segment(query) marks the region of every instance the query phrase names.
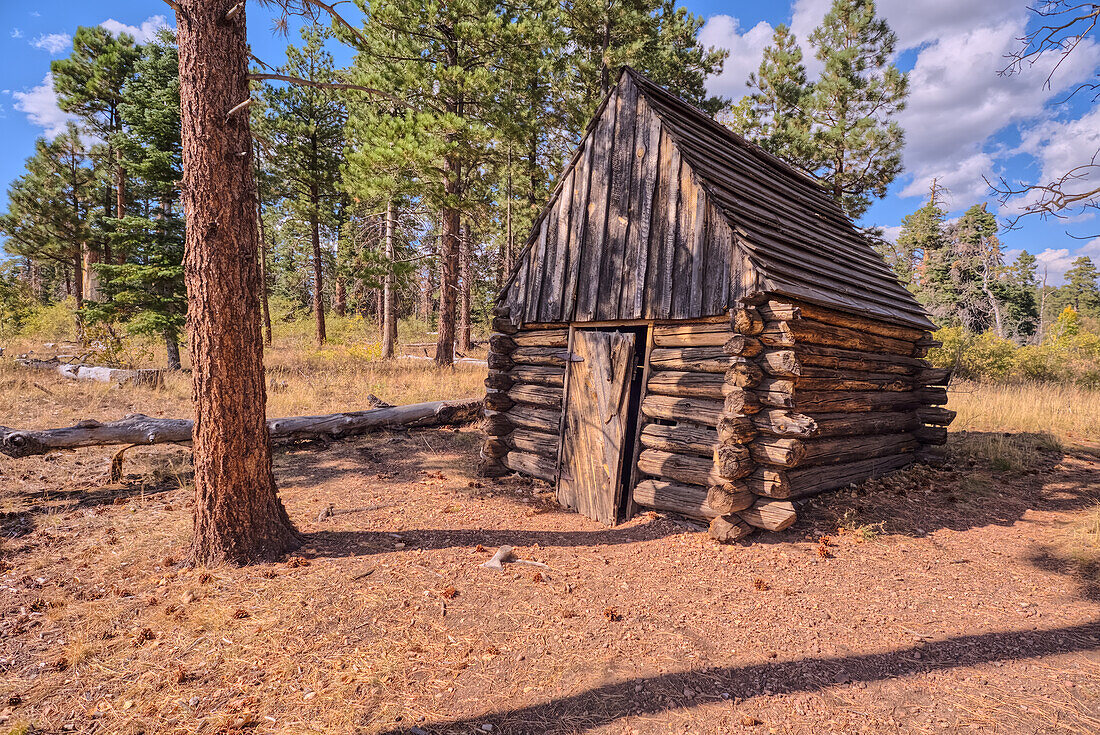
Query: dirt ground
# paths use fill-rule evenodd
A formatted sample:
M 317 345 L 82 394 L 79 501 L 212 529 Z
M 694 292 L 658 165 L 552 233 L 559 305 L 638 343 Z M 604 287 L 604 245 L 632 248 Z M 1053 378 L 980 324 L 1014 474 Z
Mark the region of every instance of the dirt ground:
M 0 463 L 0 733 L 522 733 L 1100 733 L 1100 567 L 1095 560 L 1100 489 L 1100 446 L 1049 450 L 1040 439 L 1012 438 L 1029 452 L 1026 466 L 1000 469 L 976 449 L 1005 437 L 953 432 L 947 467 L 923 467 L 812 501 L 792 530 L 726 547 L 672 519 L 646 513 L 612 530 L 558 508 L 544 484 L 514 478 L 488 482 L 474 476 L 478 431 L 473 427 L 381 434 L 332 444 L 310 443 L 279 447 L 275 472 L 285 502 L 307 543 L 287 562 L 244 568 L 183 568 L 190 526 L 190 475 L 183 448 L 131 449 L 124 484 L 104 485 L 109 451 L 85 450 Z M 501 572 L 481 566 L 501 544 L 513 545 L 519 558 L 548 565 L 507 564 Z

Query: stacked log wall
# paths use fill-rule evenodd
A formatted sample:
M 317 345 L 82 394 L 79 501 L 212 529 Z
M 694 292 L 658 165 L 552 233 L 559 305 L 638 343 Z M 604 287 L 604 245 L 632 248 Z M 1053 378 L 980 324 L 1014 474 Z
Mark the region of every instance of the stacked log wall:
M 748 535 L 750 527 L 734 514 L 749 509 L 755 500 L 742 480 L 755 469 L 745 443 L 745 435 L 736 431 L 723 441 L 720 434 L 731 404 L 730 374 L 751 375 L 755 371 L 744 355 L 731 355 L 726 346 L 739 338 L 725 319 L 654 326 L 645 394 L 641 407 L 637 469 L 641 477 L 633 489 L 633 499 L 638 505 L 673 512 L 715 524 L 728 517 L 723 537 L 730 540 Z M 752 353 L 760 344 L 752 339 L 738 342 L 740 353 Z
M 928 332 L 806 304 L 767 300 L 750 309 L 761 317 L 759 338 L 763 347 L 757 361 L 765 377 L 751 390 L 762 407 L 751 419 L 758 433 L 748 448 L 758 468 L 746 479 L 750 490 L 762 498 L 784 502 L 841 487 L 903 467 L 919 459 L 935 459 L 938 448 L 946 442 L 946 428 L 955 413 L 944 409 L 949 371 L 934 368 L 923 358 L 936 343 Z
M 484 476 L 497 477 L 516 471 L 553 483 L 556 479 L 568 341 L 568 327 L 518 329 L 503 315 L 493 321 L 494 333 L 490 336 L 484 413 L 486 437 L 481 453 L 480 471 Z

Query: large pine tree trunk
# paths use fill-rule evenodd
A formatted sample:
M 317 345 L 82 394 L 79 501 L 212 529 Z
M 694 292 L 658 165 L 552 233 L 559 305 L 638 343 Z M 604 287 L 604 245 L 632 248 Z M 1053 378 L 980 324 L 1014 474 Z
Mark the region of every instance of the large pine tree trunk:
M 323 299 L 323 265 L 320 241 L 320 225 L 317 210 L 319 199 L 315 195 L 310 220 L 313 268 L 313 283 L 312 306 L 315 318 L 315 343 L 318 348 L 322 347 L 327 339 Z
M 442 208 L 441 221 L 440 256 L 441 271 L 438 334 L 435 361 L 439 366 L 453 366 L 456 323 L 456 296 L 458 288 L 458 276 L 460 237 L 460 211 L 449 203 Z M 445 194 L 448 202 L 453 202 L 458 196 L 459 182 L 459 166 L 452 156 L 447 156 L 444 162 L 443 170 Z
M 264 343 L 269 346 L 272 344 L 272 330 L 269 303 L 269 279 L 267 263 L 267 247 L 266 229 L 263 217 L 262 205 L 258 200 L 257 213 L 257 219 L 259 228 L 260 246 L 260 272 L 261 286 L 260 293 L 264 335 Z
M 463 227 L 462 238 L 460 245 L 460 270 L 461 288 L 459 296 L 459 319 L 457 339 L 457 350 L 464 354 L 471 350 L 472 325 L 471 320 L 471 268 L 470 259 L 472 242 L 470 228 L 468 224 Z
M 387 203 L 384 227 L 384 253 L 386 261 L 386 271 L 383 283 L 382 347 L 381 358 L 386 359 L 394 357 L 397 339 L 395 277 L 393 272 L 395 255 L 393 238 L 394 232 L 394 206 L 391 199 Z
M 166 349 L 168 370 L 180 370 L 182 366 L 178 338 L 174 333 L 166 331 L 164 335 Z
M 192 389 L 196 419 L 193 432 L 195 503 L 191 557 L 196 563 L 247 562 L 278 557 L 298 543 L 298 537 L 277 494 L 272 472 L 271 445 L 265 421 L 265 391 L 259 301 L 260 287 L 255 183 L 251 160 L 252 148 L 248 114 L 227 112 L 250 96 L 244 5 L 230 21 L 225 16 L 238 0 L 180 0 L 177 16 L 182 124 L 183 194 L 188 220 L 185 262 L 192 368 Z

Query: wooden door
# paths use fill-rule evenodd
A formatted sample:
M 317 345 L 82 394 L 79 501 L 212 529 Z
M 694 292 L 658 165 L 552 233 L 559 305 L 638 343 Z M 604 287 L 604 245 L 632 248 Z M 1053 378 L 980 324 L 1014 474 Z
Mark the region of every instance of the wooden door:
M 631 381 L 635 357 L 635 335 L 631 333 L 588 331 L 574 332 L 572 353 L 568 367 L 568 393 L 563 427 L 562 460 L 557 492 L 560 503 L 590 518 L 613 526 L 617 521 L 619 495 Z

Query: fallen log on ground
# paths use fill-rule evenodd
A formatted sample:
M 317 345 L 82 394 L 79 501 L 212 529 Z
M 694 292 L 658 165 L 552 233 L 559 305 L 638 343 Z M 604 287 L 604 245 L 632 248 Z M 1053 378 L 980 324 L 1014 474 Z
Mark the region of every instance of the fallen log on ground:
M 119 421 L 104 423 L 92 420 L 82 421 L 71 427 L 41 430 L 17 430 L 0 426 L 0 452 L 13 458 L 43 454 L 51 450 L 106 445 L 146 445 L 166 443 L 187 443 L 191 441 L 193 421 L 185 419 L 164 419 L 132 414 Z M 326 415 L 277 418 L 267 420 L 271 438 L 339 438 L 384 429 L 411 428 L 468 423 L 477 419 L 481 412 L 481 399 L 475 398 L 450 401 L 437 401 Z
M 63 377 L 75 380 L 89 380 L 120 385 L 138 385 L 150 387 L 159 387 L 163 381 L 163 371 L 156 369 L 123 369 L 81 364 L 64 364 L 56 358 L 49 360 L 23 359 L 16 360 L 18 364 L 24 367 L 50 370 L 58 373 Z

